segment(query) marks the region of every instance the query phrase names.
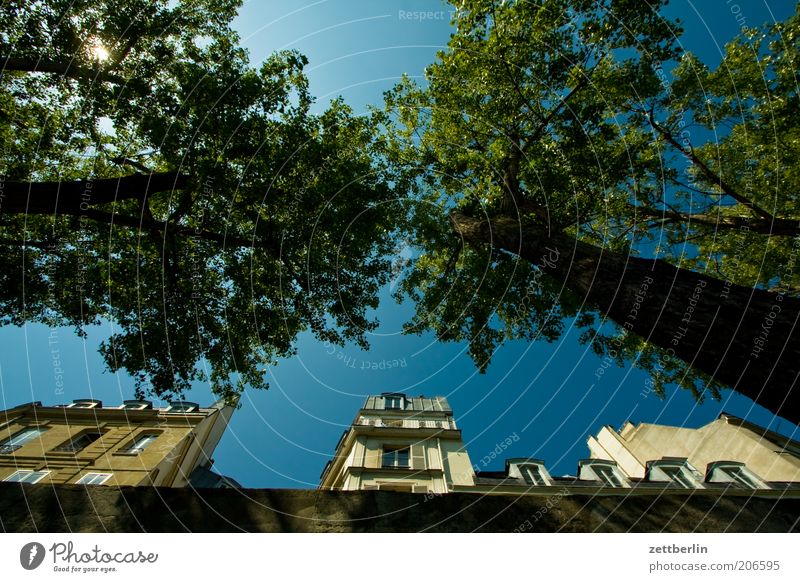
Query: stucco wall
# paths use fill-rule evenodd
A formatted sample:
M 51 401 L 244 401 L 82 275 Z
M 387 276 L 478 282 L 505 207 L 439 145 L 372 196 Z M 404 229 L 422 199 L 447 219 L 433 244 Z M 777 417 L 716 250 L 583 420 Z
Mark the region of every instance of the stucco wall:
M 434 531 L 439 532 L 500 531 L 566 532 L 687 531 L 710 532 L 786 532 L 799 530 L 800 499 L 774 499 L 752 498 L 745 495 L 719 497 L 683 492 L 658 496 L 568 496 L 549 499 L 543 496 L 482 496 L 473 494 L 421 495 L 379 491 L 340 492 L 313 490 L 201 490 L 141 487 L 127 488 L 35 485 L 0 483 L 0 525 L 5 532 L 142 532 L 388 532 Z

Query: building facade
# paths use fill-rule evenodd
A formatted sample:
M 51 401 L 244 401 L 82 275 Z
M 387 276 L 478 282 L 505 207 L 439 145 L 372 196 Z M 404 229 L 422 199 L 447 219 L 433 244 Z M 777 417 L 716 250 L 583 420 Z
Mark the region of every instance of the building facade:
M 618 431 L 606 425 L 597 435 L 587 439 L 591 458 L 613 461 L 621 471 L 631 478 L 645 479 L 655 477 L 665 469 L 677 479 L 693 479 L 701 484 L 710 482 L 748 479 L 758 484 L 800 482 L 800 443 L 731 415 L 722 413 L 717 420 L 697 429 L 643 423 L 636 425 L 628 422 Z
M 321 477 L 320 487 L 324 489 L 347 490 L 390 490 L 423 493 L 447 493 L 456 485 L 468 486 L 473 484 L 474 472 L 448 402 L 444 397 L 409 397 L 399 393 L 387 393 L 377 396 L 369 396 L 351 425 L 342 435 L 333 458 L 326 466 Z
M 174 402 L 164 408 L 156 408 L 147 400 L 129 400 L 118 406 L 105 407 L 100 400 L 79 399 L 68 405 L 48 406 L 35 402 L 0 411 L 0 481 L 35 483 L 122 486 L 150 485 L 168 487 L 214 487 L 237 486 L 236 481 L 212 472 L 212 455 L 226 428 L 234 409 L 220 401 L 207 408 L 186 401 Z
M 588 441 L 590 457 L 579 461 L 575 475 L 552 476 L 541 458 L 508 458 L 502 471 L 481 471 L 471 462 L 447 400 L 442 397 L 409 397 L 395 392 L 368 397 L 348 430 L 341 437 L 332 460 L 328 462 L 321 476 L 320 488 L 335 490 L 391 490 L 433 494 L 456 492 L 485 494 L 538 494 L 553 498 L 566 495 L 658 495 L 700 490 L 710 494 L 757 495 L 764 497 L 800 497 L 800 443 L 728 415 L 698 429 L 652 425 L 626 425 L 620 432 L 606 426 Z

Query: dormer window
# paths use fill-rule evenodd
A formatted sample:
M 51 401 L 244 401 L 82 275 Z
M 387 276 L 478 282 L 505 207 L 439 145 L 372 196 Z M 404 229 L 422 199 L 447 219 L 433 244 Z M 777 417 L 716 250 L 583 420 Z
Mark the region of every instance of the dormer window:
M 384 395 L 384 408 L 388 410 L 390 409 L 403 410 L 404 408 L 404 396 L 400 395 Z
M 129 410 L 147 410 L 152 409 L 152 402 L 144 400 L 125 400 L 122 405 L 120 409 Z
M 675 486 L 685 488 L 702 488 L 699 473 L 690 465 L 686 459 L 664 459 L 660 460 L 647 462 L 647 480 L 654 482 L 668 482 Z
M 615 461 L 589 459 L 584 461 L 579 461 L 579 479 L 586 480 L 594 480 L 601 481 L 605 486 L 612 487 L 627 487 L 628 483 L 626 478 L 619 469 Z
M 749 489 L 769 489 L 768 485 L 756 475 L 746 467 L 744 463 L 728 461 L 720 461 L 709 463 L 707 467 L 706 482 L 717 484 L 729 484 L 740 488 Z
M 170 406 L 166 410 L 166 412 L 175 413 L 183 413 L 194 412 L 198 410 L 199 406 L 197 403 L 185 401 L 177 401 L 173 402 L 170 402 Z
M 72 404 L 67 405 L 67 408 L 80 408 L 87 409 L 98 408 L 102 408 L 102 403 L 100 400 L 90 399 L 75 399 Z
M 549 486 L 551 483 L 551 478 L 545 467 L 543 462 L 535 459 L 510 459 L 506 461 L 508 476 L 512 478 L 521 478 L 526 484 L 537 486 Z

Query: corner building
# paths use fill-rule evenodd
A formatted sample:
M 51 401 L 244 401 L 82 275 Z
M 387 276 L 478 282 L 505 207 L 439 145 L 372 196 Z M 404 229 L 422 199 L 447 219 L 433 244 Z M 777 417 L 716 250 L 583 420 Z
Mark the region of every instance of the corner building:
M 0 481 L 26 483 L 122 486 L 205 487 L 238 487 L 235 481 L 212 471 L 212 455 L 228 424 L 234 409 L 220 401 L 205 409 L 193 402 L 179 401 L 162 408 L 155 408 L 150 401 L 129 400 L 118 406 L 106 407 L 100 400 L 78 399 L 67 405 L 44 406 L 38 401 L 0 411 Z
M 327 464 L 322 474 L 320 488 L 342 490 L 388 490 L 421 493 L 448 493 L 456 486 L 469 486 L 474 484 L 474 472 L 464 447 L 461 432 L 456 425 L 451 409 L 445 397 L 410 397 L 400 393 L 387 393 L 368 397 L 349 429 L 344 432 L 337 445 L 334 457 Z

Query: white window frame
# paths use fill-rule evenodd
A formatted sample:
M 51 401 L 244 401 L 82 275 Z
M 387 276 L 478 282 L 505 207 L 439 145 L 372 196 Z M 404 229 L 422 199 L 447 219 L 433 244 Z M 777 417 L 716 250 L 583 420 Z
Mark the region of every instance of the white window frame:
M 654 482 L 667 483 L 676 487 L 687 489 L 700 489 L 704 488 L 698 472 L 689 464 L 687 460 L 671 459 L 663 459 L 651 462 L 648 472 L 648 480 Z
M 37 471 L 29 470 L 18 470 L 2 480 L 6 482 L 15 482 L 31 484 L 37 483 L 51 472 L 48 470 Z M 25 478 L 21 479 L 15 478 L 21 476 L 25 474 Z M 30 477 L 35 477 L 35 480 L 25 480 Z
M 100 403 L 95 401 L 78 401 L 76 402 L 74 401 L 70 404 L 66 405 L 66 408 L 90 409 L 98 408 Z
M 396 396 L 384 396 L 384 409 L 389 410 L 403 410 L 404 408 L 403 404 L 404 398 L 398 395 Z M 398 404 L 396 406 L 389 406 L 390 402 Z
M 719 461 L 708 464 L 706 482 L 710 484 L 723 485 L 731 484 L 743 489 L 769 489 L 770 487 L 759 477 L 754 473 L 743 463 L 731 461 Z
M 47 429 L 43 427 L 27 427 L 18 431 L 0 442 L 0 454 L 10 454 L 36 438 L 42 435 Z M 7 452 L 3 451 L 7 448 Z
M 165 412 L 180 413 L 190 413 L 199 411 L 199 406 L 197 403 L 189 402 L 179 402 L 171 402 L 169 406 L 166 408 Z
M 148 403 L 142 401 L 138 401 L 135 403 L 131 402 L 127 403 L 123 403 L 119 408 L 123 410 L 144 410 L 148 409 Z
M 131 454 L 140 454 L 154 442 L 160 435 L 160 433 L 145 431 L 137 435 L 122 449 L 119 452 Z M 135 446 L 140 442 L 145 441 L 144 446 Z
M 102 485 L 112 477 L 113 473 L 103 473 L 92 472 L 82 475 L 74 484 L 87 485 Z
M 602 460 L 589 460 L 581 463 L 579 475 L 580 479 L 588 478 L 592 480 L 600 481 L 604 486 L 616 488 L 624 488 L 630 486 L 628 481 L 615 462 Z M 610 478 L 597 469 L 601 469 L 611 472 L 612 477 Z
M 509 467 L 509 477 L 521 478 L 527 484 L 531 486 L 552 486 L 552 479 L 543 462 L 532 460 L 524 461 L 512 462 Z M 538 478 L 534 476 L 538 474 Z

